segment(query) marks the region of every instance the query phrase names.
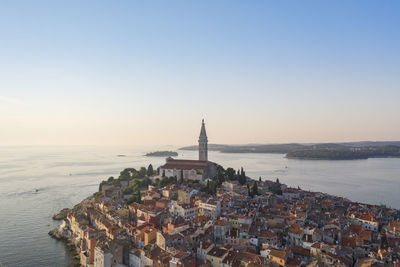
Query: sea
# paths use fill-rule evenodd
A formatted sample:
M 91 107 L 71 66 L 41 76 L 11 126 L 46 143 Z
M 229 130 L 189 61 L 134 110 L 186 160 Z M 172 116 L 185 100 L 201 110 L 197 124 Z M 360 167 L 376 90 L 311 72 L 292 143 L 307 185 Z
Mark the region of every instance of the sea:
M 20 146 L 18 147 L 0 147 L 0 263 L 6 267 L 45 266 L 58 267 L 71 266 L 72 260 L 71 255 L 63 242 L 52 239 L 48 234 L 50 230 L 57 227 L 60 222 L 54 221 L 50 218 L 62 208 L 71 207 L 98 190 L 99 183 L 111 176 L 118 177 L 120 171 L 128 167 L 139 168 L 151 164 L 156 168 L 165 162 L 164 158 L 143 156 L 148 152 L 160 150 L 177 150 L 172 146 L 144 147 L 57 146 Z M 283 154 L 227 154 L 210 151 L 208 159 L 225 167 L 244 168 L 247 176 L 257 179 L 279 180 L 289 186 L 296 187 L 306 190 L 317 191 L 345 197 L 353 201 L 386 205 L 400 209 L 400 158 L 378 158 L 363 160 L 304 160 L 286 159 Z M 179 158 L 194 159 L 198 157 L 197 151 L 179 151 Z

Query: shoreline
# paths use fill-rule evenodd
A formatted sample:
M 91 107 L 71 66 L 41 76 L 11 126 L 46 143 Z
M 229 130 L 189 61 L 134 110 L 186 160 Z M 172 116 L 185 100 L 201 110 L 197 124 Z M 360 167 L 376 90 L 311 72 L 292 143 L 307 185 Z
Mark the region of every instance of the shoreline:
M 67 208 L 62 209 L 59 213 L 53 215 L 53 220 L 63 220 L 59 227 L 50 231 L 48 234 L 53 238 L 64 243 L 71 253 L 71 259 L 73 266 L 81 266 L 81 248 L 83 252 L 87 251 L 84 245 L 81 246 L 84 234 L 82 234 L 86 227 L 92 227 L 89 209 L 93 210 L 98 203 L 98 198 L 97 193 L 86 198 L 76 205 L 71 209 Z M 241 193 L 243 198 L 252 199 L 268 199 L 272 196 L 282 201 L 295 199 L 302 195 L 306 195 L 313 196 L 317 198 L 327 199 L 327 201 L 335 201 L 340 202 L 344 205 L 354 206 L 359 205 L 364 206 L 371 210 L 382 209 L 397 212 L 399 210 L 386 205 L 378 204 L 371 204 L 360 202 L 355 202 L 345 197 L 316 191 L 304 190 L 299 188 L 289 187 L 285 184 L 280 183 L 278 178 L 276 182 L 267 179 L 263 180 L 253 179 L 245 175 L 246 181 L 239 186 L 243 188 L 247 184 L 248 185 L 258 184 L 266 190 L 261 193 L 248 193 Z M 121 208 L 127 209 L 129 206 L 123 194 L 123 188 L 119 182 L 119 186 L 112 185 L 111 188 L 104 190 L 102 198 L 111 198 L 113 195 L 112 201 L 118 202 Z M 77 216 L 84 215 L 87 222 L 77 230 L 75 223 Z M 154 193 L 158 190 L 164 190 L 165 186 L 158 187 L 147 190 Z M 225 176 L 224 181 L 233 183 L 234 182 L 238 183 L 241 180 L 230 180 Z M 190 183 L 189 179 L 185 184 L 189 187 L 194 188 Z M 175 182 L 171 182 L 167 185 L 175 184 L 180 186 L 175 178 Z M 226 191 L 221 184 L 218 188 L 219 190 Z M 111 190 L 110 196 L 107 196 L 106 190 Z M 210 196 L 218 194 L 214 193 L 205 193 Z M 139 205 L 143 202 L 138 199 L 137 204 Z M 114 199 L 115 195 L 118 190 L 118 197 Z M 206 186 L 203 184 L 201 192 Z M 97 210 L 100 214 L 102 214 L 101 210 Z M 99 230 L 95 225 L 95 231 Z M 103 213 L 104 217 L 107 213 Z M 211 181 L 216 183 L 216 180 Z M 123 176 L 121 171 L 121 178 Z M 122 228 L 121 224 L 118 225 Z

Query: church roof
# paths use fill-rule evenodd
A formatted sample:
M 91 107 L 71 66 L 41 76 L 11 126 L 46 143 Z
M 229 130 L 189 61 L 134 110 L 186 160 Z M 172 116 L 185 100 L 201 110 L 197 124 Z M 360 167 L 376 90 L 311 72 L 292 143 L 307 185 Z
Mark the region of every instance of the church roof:
M 160 168 L 167 169 L 175 169 L 190 170 L 194 169 L 198 170 L 202 169 L 201 170 L 206 168 L 209 162 L 208 161 L 194 160 L 180 160 L 169 158 L 168 157 L 166 164 L 165 164 Z

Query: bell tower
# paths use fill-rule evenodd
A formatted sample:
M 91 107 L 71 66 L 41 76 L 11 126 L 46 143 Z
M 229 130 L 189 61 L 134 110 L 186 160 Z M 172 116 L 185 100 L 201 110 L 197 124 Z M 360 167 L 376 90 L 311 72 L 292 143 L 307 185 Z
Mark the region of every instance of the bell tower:
M 208 161 L 208 141 L 206 133 L 204 120 L 203 118 L 202 123 L 201 130 L 198 142 L 199 142 L 199 160 L 204 161 Z

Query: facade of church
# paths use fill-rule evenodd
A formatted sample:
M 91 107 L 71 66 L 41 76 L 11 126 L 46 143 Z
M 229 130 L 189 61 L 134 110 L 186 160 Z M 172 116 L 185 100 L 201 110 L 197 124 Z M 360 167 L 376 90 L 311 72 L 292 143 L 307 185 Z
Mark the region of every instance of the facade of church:
M 160 167 L 160 175 L 163 175 L 167 177 L 176 176 L 179 180 L 183 175 L 183 179 L 193 180 L 197 180 L 201 182 L 214 178 L 216 174 L 216 164 L 212 162 L 208 161 L 208 140 L 205 128 L 205 124 L 203 119 L 199 139 L 199 160 L 188 160 L 174 159 L 170 157 L 166 159 L 166 163 Z

